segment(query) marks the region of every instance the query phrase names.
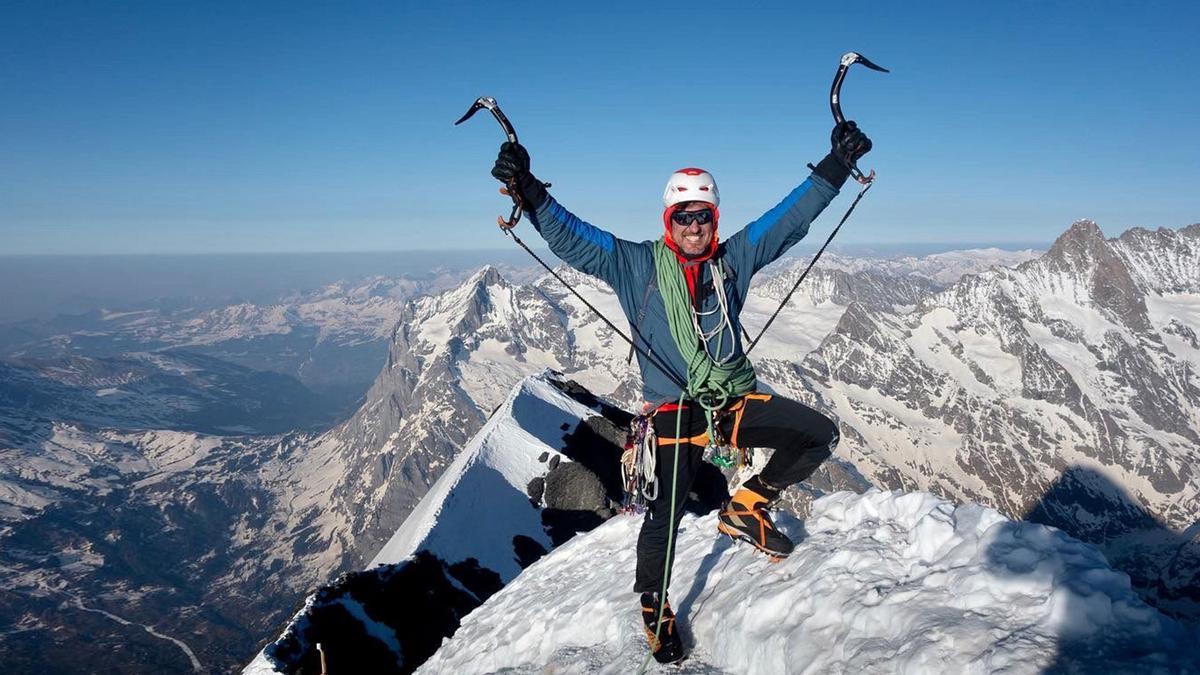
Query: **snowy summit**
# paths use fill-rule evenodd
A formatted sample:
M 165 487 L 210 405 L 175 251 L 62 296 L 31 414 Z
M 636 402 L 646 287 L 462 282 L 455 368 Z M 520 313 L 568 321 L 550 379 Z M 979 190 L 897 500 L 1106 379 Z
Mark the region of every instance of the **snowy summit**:
M 1113 570 L 1099 550 L 1052 527 L 1010 520 L 992 509 L 970 503 L 958 506 L 930 494 L 871 490 L 863 495 L 841 492 L 816 499 L 806 521 L 780 513 L 778 525 L 798 543 L 795 552 L 780 564 L 717 534 L 715 515 L 685 517 L 680 531 L 671 597 L 690 654 L 679 673 L 963 672 L 968 673 L 1103 672 L 1198 672 L 1192 631 L 1148 606 L 1132 591 L 1128 575 Z M 545 470 L 545 454 L 560 455 L 558 472 L 581 458 L 567 440 L 595 421 L 597 410 L 570 396 L 553 376 L 545 374 L 524 379 L 437 483 L 375 562 L 380 566 L 317 594 L 277 644 L 261 653 L 246 673 L 301 672 L 267 657 L 292 652 L 311 664 L 313 642 L 323 641 L 330 656 L 359 657 L 371 648 L 402 672 L 443 673 L 636 673 L 648 655 L 633 584 L 639 517 L 619 515 L 563 541 L 540 530 L 537 502 L 524 493 L 527 482 Z M 407 644 L 410 629 L 388 618 L 426 612 L 421 603 L 434 594 L 434 606 L 459 608 L 443 642 L 428 644 L 427 660 Z M 351 643 L 320 632 L 316 606 L 346 608 L 335 623 L 344 631 L 348 616 L 363 624 Z M 416 568 L 436 570 L 418 596 L 387 595 Z M 534 562 L 513 546 L 521 538 L 549 549 Z M 480 573 L 503 585 L 479 593 Z
M 716 515 L 686 518 L 680 532 L 673 600 L 692 650 L 682 672 L 711 673 L 813 673 L 886 672 L 1030 673 L 1064 669 L 1073 672 L 1185 672 L 1196 666 L 1183 660 L 1190 649 L 1183 628 L 1143 603 L 1131 590 L 1127 575 L 1111 570 L 1099 551 L 1049 527 L 1011 521 L 992 510 L 974 504 L 956 507 L 928 493 L 872 492 L 862 495 L 839 493 L 817 500 L 806 523 L 781 516 L 781 525 L 799 544 L 790 558 L 775 565 L 753 549 L 716 536 Z M 418 673 L 637 673 L 646 653 L 632 588 L 638 519 L 618 516 L 591 533 L 579 536 L 541 560 L 467 618 L 457 632 Z

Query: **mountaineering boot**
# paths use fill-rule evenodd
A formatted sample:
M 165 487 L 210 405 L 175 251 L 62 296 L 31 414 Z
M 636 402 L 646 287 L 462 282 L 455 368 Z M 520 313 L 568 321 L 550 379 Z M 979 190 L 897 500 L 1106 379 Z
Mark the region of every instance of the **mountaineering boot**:
M 675 616 L 668 603 L 664 605 L 661 628 L 658 627 L 658 616 L 660 605 L 660 597 L 658 593 L 642 593 L 641 598 L 641 606 L 645 629 L 649 644 L 654 657 L 659 663 L 666 664 L 675 663 L 682 660 L 685 656 L 683 645 L 677 630 Z
M 774 563 L 790 555 L 794 548 L 793 542 L 776 528 L 765 509 L 768 503 L 778 497 L 779 491 L 764 483 L 755 475 L 730 499 L 718 516 L 718 531 L 738 540 L 748 541 L 758 549 L 769 555 Z

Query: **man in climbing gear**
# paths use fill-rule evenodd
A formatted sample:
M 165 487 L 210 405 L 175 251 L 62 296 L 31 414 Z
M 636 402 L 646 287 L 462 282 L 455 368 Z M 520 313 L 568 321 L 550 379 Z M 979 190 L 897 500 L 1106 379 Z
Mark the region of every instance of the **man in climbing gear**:
M 749 543 L 775 560 L 790 555 L 794 543 L 774 526 L 767 509 L 786 487 L 807 479 L 832 452 L 838 441 L 837 425 L 823 414 L 799 402 L 758 391 L 754 370 L 743 350 L 740 317 L 752 276 L 806 236 L 809 226 L 838 193 L 859 158 L 871 149 L 871 142 L 853 121 L 838 123 L 831 134 L 831 152 L 814 167 L 811 175 L 774 207 L 723 242 L 718 237 L 720 195 L 713 177 L 703 169 L 687 168 L 672 173 L 664 192 L 663 235 L 655 241 L 625 241 L 574 216 L 548 194 L 545 185 L 531 174 L 528 151 L 516 142 L 504 142 L 491 174 L 504 184 L 554 253 L 570 265 L 611 285 L 631 326 L 643 385 L 643 395 L 657 440 L 657 496 L 649 502 L 638 542 L 635 593 L 639 593 L 649 641 L 657 661 L 668 663 L 683 658 L 683 650 L 666 595 L 674 551 L 672 545 L 686 499 L 708 447 L 774 448 L 768 463 L 733 495 L 719 514 L 718 531 Z

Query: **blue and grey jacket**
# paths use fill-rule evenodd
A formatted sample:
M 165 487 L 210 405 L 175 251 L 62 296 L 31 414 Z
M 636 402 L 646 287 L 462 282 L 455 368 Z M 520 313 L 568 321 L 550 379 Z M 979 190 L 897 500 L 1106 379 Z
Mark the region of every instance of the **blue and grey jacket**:
M 633 330 L 633 338 L 640 349 L 654 356 L 654 363 L 638 353 L 644 400 L 655 405 L 679 399 L 688 369 L 671 335 L 663 298 L 657 287 L 652 241 L 634 242 L 619 238 L 578 218 L 552 198 L 547 198 L 534 212 L 526 212 L 531 222 L 559 258 L 578 270 L 601 279 L 612 287 Z M 753 274 L 778 258 L 807 234 L 810 224 L 836 196 L 839 190 L 821 177 L 813 174 L 770 210 L 719 245 L 711 260 L 722 266 L 726 279 L 724 287 L 733 334 L 715 335 L 709 340 L 710 353 L 717 351 L 717 340 L 722 339 L 721 354 L 729 353 L 729 339 L 734 340 L 734 356 L 742 354 L 740 315 Z M 696 290 L 701 329 L 708 333 L 719 327 L 721 319 L 710 270 L 705 264 Z

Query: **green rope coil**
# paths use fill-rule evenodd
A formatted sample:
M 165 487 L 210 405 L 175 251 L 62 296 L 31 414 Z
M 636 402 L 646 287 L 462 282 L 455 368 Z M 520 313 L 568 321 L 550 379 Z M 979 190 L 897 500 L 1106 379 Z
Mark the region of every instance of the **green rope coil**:
M 731 399 L 755 391 L 757 383 L 753 366 L 744 354 L 726 364 L 716 364 L 701 345 L 693 327 L 691 302 L 683 270 L 674 253 L 660 240 L 655 242 L 655 261 L 658 284 L 666 309 L 671 334 L 687 365 L 688 387 L 684 393 L 687 399 L 696 401 L 707 411 L 719 410 L 727 405 Z M 719 266 L 714 266 L 715 273 L 719 276 Z M 721 283 L 723 279 L 717 278 L 715 283 Z

